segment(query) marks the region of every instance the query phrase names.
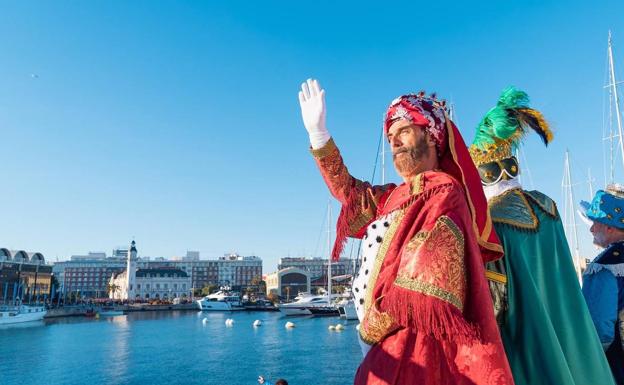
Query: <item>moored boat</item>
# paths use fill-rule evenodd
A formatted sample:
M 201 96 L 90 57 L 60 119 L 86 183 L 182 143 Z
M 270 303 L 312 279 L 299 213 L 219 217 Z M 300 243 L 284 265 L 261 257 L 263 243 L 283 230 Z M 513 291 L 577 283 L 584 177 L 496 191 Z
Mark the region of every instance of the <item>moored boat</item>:
M 307 315 L 326 316 L 338 315 L 338 309 L 334 304 L 329 302 L 327 295 L 313 295 L 306 293 L 302 293 L 296 297 L 294 301 L 290 303 L 279 304 L 278 308 L 285 316 L 303 316 Z
M 196 301 L 201 311 L 236 311 L 246 309 L 242 306 L 240 295 L 237 293 L 231 292 L 227 287 L 223 287 L 218 292 L 208 295 L 201 299 Z
M 27 305 L 21 305 L 17 306 L 0 306 L 0 325 L 13 324 L 26 322 L 41 321 L 47 312 L 45 306 L 39 305 L 35 306 Z

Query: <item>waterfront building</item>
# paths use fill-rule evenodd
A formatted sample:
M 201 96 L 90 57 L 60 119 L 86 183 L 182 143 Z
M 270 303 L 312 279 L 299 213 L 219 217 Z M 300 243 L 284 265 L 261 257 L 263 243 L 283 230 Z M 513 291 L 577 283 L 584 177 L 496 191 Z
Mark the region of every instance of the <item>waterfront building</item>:
M 265 279 L 266 285 L 267 295 L 271 294 L 275 294 L 285 299 L 291 300 L 299 293 L 306 292 L 310 292 L 311 286 L 311 280 L 310 273 L 306 270 L 301 269 L 294 267 L 289 267 L 267 275 Z
M 17 297 L 27 303 L 47 298 L 50 294 L 52 283 L 52 266 L 47 264 L 43 255 L 37 252 L 27 252 L 23 250 L 10 250 L 6 248 L 0 248 L 0 303 L 9 303 Z
M 83 298 L 103 298 L 108 297 L 108 284 L 112 275 L 123 271 L 126 266 L 126 257 L 106 257 L 106 253 L 94 252 L 90 252 L 86 255 L 72 255 L 70 261 L 56 262 L 53 267 L 53 272 L 61 287 L 61 292 L 66 296 L 73 293 Z
M 138 268 L 129 278 L 126 270 L 112 277 L 109 286 L 111 288 L 109 298 L 117 300 L 143 300 L 162 299 L 189 298 L 192 296 L 191 287 L 191 280 L 187 273 L 180 269 L 172 268 L 150 268 L 144 269 Z M 132 279 L 133 284 L 129 284 L 130 279 Z
M 278 270 L 293 267 L 308 271 L 313 280 L 325 277 L 325 281 L 328 270 L 328 260 L 320 258 L 292 257 L 284 257 L 279 259 Z M 352 259 L 342 258 L 336 262 L 332 262 L 332 276 L 353 275 L 354 268 Z
M 136 269 L 178 269 L 184 272 L 191 280 L 190 289 L 201 289 L 207 286 L 229 286 L 235 290 L 241 291 L 246 287 L 258 285 L 262 275 L 262 259 L 255 256 L 241 256 L 237 254 L 227 254 L 217 259 L 201 260 L 199 251 L 187 251 L 186 256 L 175 260 L 158 257 L 152 259 L 136 256 Z M 85 255 L 73 255 L 69 261 L 57 262 L 54 266 L 54 274 L 59 281 L 65 294 L 74 293 L 83 298 L 104 298 L 109 297 L 109 285 L 112 274 L 118 275 L 127 269 L 127 259 L 130 248 L 118 247 L 113 250 L 113 257 L 108 257 L 102 252 L 90 252 Z
M 228 286 L 237 291 L 241 290 L 241 288 L 253 285 L 260 281 L 262 276 L 262 259 L 256 256 L 243 256 L 234 253 L 227 254 L 215 260 L 195 260 L 193 255 L 192 259 L 155 261 L 151 261 L 145 267 L 155 268 L 168 267 L 178 268 L 186 272 L 191 278 L 193 288 L 200 289 L 206 286 Z
M 111 275 L 108 286 L 109 292 L 109 298 L 117 300 L 139 300 L 162 299 L 170 299 L 191 296 L 191 280 L 187 273 L 180 269 L 167 267 L 161 268 L 137 268 L 138 254 L 135 241 L 133 240 L 127 254 L 126 263 L 126 269 L 119 273 Z

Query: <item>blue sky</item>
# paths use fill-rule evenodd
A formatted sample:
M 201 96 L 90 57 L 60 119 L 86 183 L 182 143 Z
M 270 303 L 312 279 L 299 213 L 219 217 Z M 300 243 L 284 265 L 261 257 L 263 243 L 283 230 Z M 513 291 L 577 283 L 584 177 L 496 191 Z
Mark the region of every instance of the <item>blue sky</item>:
M 524 148 L 533 183 L 526 186 L 544 190 L 563 206 L 560 188 L 565 148 L 571 149 L 574 180 L 582 182 L 590 167 L 598 185 L 604 185 L 602 143 L 607 34 L 612 28 L 618 76 L 624 76 L 623 2 L 494 2 L 394 3 L 338 2 L 223 2 L 74 1 L 68 2 L 2 2 L 0 16 L 0 129 L 3 187 L 0 191 L 0 246 L 42 252 L 51 261 L 94 250 L 109 251 L 135 237 L 141 254 L 153 256 L 183 255 L 188 250 L 200 250 L 203 258 L 213 258 L 232 251 L 263 257 L 266 271 L 272 271 L 279 256 L 323 254 L 322 228 L 329 195 L 307 150 L 307 136 L 300 119 L 296 93 L 303 79 L 317 77 L 327 91 L 328 125 L 353 175 L 367 180 L 371 177 L 384 108 L 396 95 L 422 89 L 436 92 L 455 104 L 458 125 L 468 143 L 480 118 L 495 102 L 501 90 L 511 83 L 525 90 L 555 129 L 555 142 L 546 150 L 534 136 L 528 139 Z M 578 185 L 576 197 L 588 199 L 587 185 Z M 583 253 L 595 253 L 585 235 Z M 389 165 L 389 180 L 399 180 Z M 617 178 L 624 178 L 620 165 Z

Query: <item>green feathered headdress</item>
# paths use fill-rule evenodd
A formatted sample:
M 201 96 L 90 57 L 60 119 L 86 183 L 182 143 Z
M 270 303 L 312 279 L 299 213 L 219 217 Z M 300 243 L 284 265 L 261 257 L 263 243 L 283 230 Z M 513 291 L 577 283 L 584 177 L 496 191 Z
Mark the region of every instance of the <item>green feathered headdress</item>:
M 525 92 L 512 87 L 507 87 L 501 94 L 495 107 L 486 114 L 477 127 L 477 131 L 474 140 L 469 149 L 472 158 L 477 166 L 483 164 L 511 157 L 516 149 L 530 129 L 536 132 L 547 146 L 552 140 L 553 134 L 543 116 L 540 112 L 529 107 L 529 97 Z

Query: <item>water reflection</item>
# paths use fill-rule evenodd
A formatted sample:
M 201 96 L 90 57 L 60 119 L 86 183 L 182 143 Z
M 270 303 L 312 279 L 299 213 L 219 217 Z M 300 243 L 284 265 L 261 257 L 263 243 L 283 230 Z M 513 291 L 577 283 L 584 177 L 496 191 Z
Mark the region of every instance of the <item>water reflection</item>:
M 130 324 L 126 315 L 110 317 L 103 318 L 106 321 L 113 324 L 116 330 L 113 331 L 112 342 L 108 350 L 107 356 L 109 357 L 108 363 L 106 366 L 106 371 L 112 383 L 122 383 L 127 382 L 129 358 L 130 353 L 129 344 L 130 334 L 131 336 Z

